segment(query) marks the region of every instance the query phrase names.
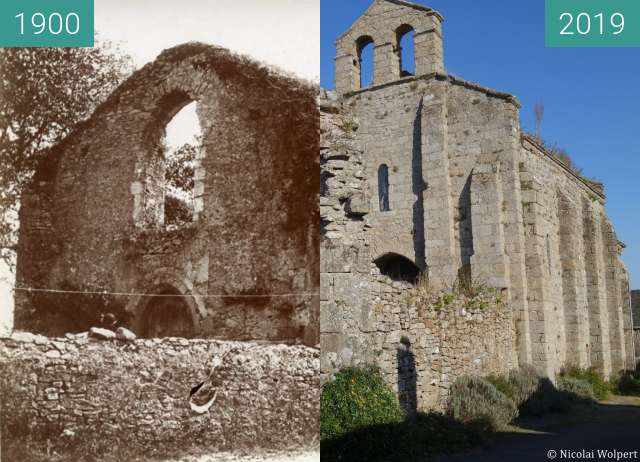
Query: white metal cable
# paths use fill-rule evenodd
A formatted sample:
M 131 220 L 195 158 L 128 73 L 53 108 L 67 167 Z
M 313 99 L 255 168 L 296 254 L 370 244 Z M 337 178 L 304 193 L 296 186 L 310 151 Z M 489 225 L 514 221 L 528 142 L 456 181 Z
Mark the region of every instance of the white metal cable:
M 204 298 L 260 298 L 283 297 L 317 297 L 321 294 L 315 292 L 303 293 L 266 294 L 240 294 L 236 295 L 230 294 L 168 294 L 136 293 L 100 291 L 82 291 L 55 289 L 22 287 L 16 286 L 11 289 L 14 291 L 39 292 L 53 293 L 70 294 L 99 295 L 130 296 L 149 297 L 181 297 Z

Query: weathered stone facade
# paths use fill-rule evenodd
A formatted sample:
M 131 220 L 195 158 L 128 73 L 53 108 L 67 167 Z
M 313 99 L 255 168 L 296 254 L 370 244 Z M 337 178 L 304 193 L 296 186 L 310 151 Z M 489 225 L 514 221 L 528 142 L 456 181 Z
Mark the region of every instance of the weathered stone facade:
M 145 330 L 177 336 L 202 336 L 222 339 L 300 342 L 315 346 L 318 341 L 319 234 L 318 189 L 318 130 L 317 89 L 226 50 L 192 42 L 166 51 L 123 83 L 87 122 L 81 123 L 69 137 L 47 152 L 22 200 L 17 270 L 16 328 L 53 335 L 84 331 L 98 323 L 101 312 L 114 314 L 117 322 L 144 336 Z M 193 222 L 182 228 L 170 231 L 163 223 L 163 161 L 161 147 L 166 125 L 182 107 L 195 101 L 202 131 L 203 147 L 196 160 Z M 160 310 L 154 318 L 150 313 L 152 304 Z
M 77 441 L 99 441 L 105 449 L 129 444 L 161 455 L 178 451 L 305 448 L 317 443 L 319 419 L 319 350 L 302 346 L 266 345 L 249 342 L 228 342 L 200 339 L 179 339 L 97 340 L 81 335 L 52 338 L 25 333 L 16 333 L 10 338 L 0 340 L 0 402 L 2 406 L 3 444 L 12 438 L 28 438 L 45 443 L 47 439 L 54 450 Z M 208 394 L 215 396 L 211 410 L 205 413 L 194 412 L 189 405 L 190 389 L 206 379 L 211 386 Z
M 631 296 L 632 310 L 633 324 L 634 328 L 640 328 L 640 290 L 631 290 Z
M 398 345 L 402 336 L 410 336 L 415 343 L 435 335 L 444 325 L 420 327 L 416 317 L 408 324 L 398 323 L 396 313 L 403 310 L 401 301 L 387 303 L 372 325 L 370 313 L 380 297 L 376 286 L 382 276 L 413 281 L 423 272 L 434 290 L 453 286 L 458 281 L 489 286 L 505 292 L 500 308 L 509 311 L 513 321 L 502 320 L 464 333 L 452 328 L 446 339 L 452 349 L 481 338 L 494 338 L 498 329 L 510 331 L 514 341 L 509 353 L 497 347 L 486 363 L 503 366 L 531 363 L 552 379 L 563 365 L 595 366 L 606 376 L 634 364 L 628 274 L 619 257 L 623 248 L 604 212 L 605 197 L 601 185 L 584 180 L 520 130 L 518 99 L 444 73 L 441 16 L 434 10 L 399 0 L 377 0 L 337 42 L 336 92 L 324 92 L 321 104 L 321 321 L 322 369 L 325 375 L 350 364 L 379 363 L 388 376 L 397 376 L 400 365 L 371 356 L 376 344 Z M 408 30 L 414 30 L 416 76 L 401 76 L 399 35 Z M 374 41 L 374 81 L 370 88 L 359 88 L 361 47 Z M 426 370 L 444 355 L 416 355 L 417 369 Z M 418 387 L 427 390 L 431 375 L 418 377 Z M 423 407 L 433 404 L 434 397 L 422 397 Z

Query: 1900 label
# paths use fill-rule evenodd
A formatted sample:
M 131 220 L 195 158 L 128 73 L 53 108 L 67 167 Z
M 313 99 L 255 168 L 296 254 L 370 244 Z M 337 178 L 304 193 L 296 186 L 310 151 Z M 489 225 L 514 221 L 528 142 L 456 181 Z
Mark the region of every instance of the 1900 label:
M 0 0 L 0 47 L 90 47 L 94 45 L 94 0 Z

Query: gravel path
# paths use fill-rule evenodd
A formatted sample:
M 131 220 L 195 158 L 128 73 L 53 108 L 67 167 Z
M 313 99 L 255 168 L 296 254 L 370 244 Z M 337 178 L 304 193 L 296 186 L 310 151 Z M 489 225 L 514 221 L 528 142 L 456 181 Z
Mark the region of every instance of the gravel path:
M 484 449 L 476 452 L 440 458 L 438 462 L 503 462 L 516 461 L 521 462 L 593 460 L 605 461 L 612 460 L 640 460 L 640 400 L 631 398 L 615 397 L 611 401 L 597 406 L 577 415 L 558 415 L 525 422 L 519 427 L 498 435 L 495 443 Z M 620 451 L 617 455 L 614 451 Z

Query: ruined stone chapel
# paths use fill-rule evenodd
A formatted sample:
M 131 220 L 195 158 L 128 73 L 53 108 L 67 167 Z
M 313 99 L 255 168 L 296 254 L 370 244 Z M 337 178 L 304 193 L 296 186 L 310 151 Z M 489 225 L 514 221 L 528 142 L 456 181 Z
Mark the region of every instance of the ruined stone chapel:
M 465 373 L 488 374 L 530 363 L 552 379 L 562 366 L 570 364 L 596 368 L 606 376 L 634 364 L 628 274 L 620 258 L 623 247 L 606 215 L 603 185 L 585 179 L 551 154 L 539 141 L 521 131 L 517 98 L 447 74 L 443 58 L 442 15 L 430 8 L 400 0 L 376 0 L 336 42 L 336 89 L 321 94 L 321 339 L 323 375 L 349 365 L 377 364 L 400 393 L 407 386 L 403 374 L 413 375 L 412 392 L 420 408 L 439 404 L 455 376 Z M 500 295 L 490 309 L 473 309 L 466 305 L 450 310 L 423 311 L 409 299 L 417 280 L 427 278 L 430 288 L 449 288 L 464 279 L 496 289 Z M 373 49 L 373 79 L 369 85 L 364 84 L 363 51 L 368 46 Z M 408 71 L 401 44 L 407 34 L 413 39 L 415 70 Z
M 318 344 L 319 233 L 318 192 L 318 120 L 316 88 L 259 63 L 214 46 L 191 42 L 165 51 L 121 84 L 87 121 L 80 123 L 67 138 L 43 154 L 30 186 L 23 195 L 20 212 L 15 323 L 17 329 L 57 336 L 86 330 L 106 321 L 128 327 L 143 337 L 206 337 L 219 339 Z M 188 217 L 180 227 L 167 226 L 165 134 L 167 124 L 186 105 L 195 103 L 203 138 L 192 167 L 193 200 Z

